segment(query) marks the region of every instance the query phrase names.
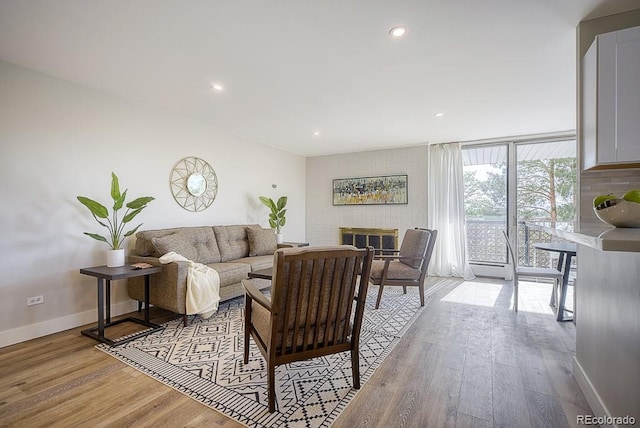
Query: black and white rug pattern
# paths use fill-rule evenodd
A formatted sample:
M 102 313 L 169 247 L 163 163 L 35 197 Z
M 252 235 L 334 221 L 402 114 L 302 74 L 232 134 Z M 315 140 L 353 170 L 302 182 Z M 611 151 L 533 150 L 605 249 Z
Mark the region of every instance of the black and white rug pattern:
M 221 303 L 218 313 L 207 320 L 191 316 L 189 327 L 184 327 L 181 318 L 168 322 L 164 330 L 117 347 L 100 344 L 98 348 L 163 383 L 220 412 L 250 427 L 329 427 L 357 392 L 352 386 L 351 363 L 349 352 L 283 365 L 276 368 L 277 412 L 269 413 L 267 401 L 266 364 L 252 338 L 249 364 L 243 364 L 244 297 Z M 400 287 L 386 287 L 379 310 L 374 308 L 378 287 L 371 286 L 368 293 L 360 344 L 360 361 L 361 385 L 366 382 L 413 322 L 421 310 L 417 289 L 409 288 L 406 296 Z

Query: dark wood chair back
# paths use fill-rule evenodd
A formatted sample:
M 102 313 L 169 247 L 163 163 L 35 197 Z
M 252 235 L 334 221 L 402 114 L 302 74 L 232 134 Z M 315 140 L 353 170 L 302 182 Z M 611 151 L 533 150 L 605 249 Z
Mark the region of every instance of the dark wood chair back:
M 248 358 L 248 336 L 252 336 L 267 362 L 270 412 L 275 410 L 274 370 L 276 366 L 287 363 L 345 351 L 351 351 L 354 388 L 358 389 L 360 385 L 358 345 L 374 248 L 358 249 L 352 246 L 312 247 L 278 249 L 275 253 L 271 294 L 271 299 L 264 309 L 246 283 L 247 297 L 245 312 L 245 362 Z
M 421 305 L 425 305 L 424 284 L 427 276 L 427 272 L 437 238 L 437 230 L 417 228 L 407 230 L 404 237 L 398 255 L 385 255 L 377 256 L 373 264 L 371 276 L 372 283 L 379 286 L 378 296 L 375 308 L 379 307 L 385 286 L 402 286 L 406 294 L 406 286 L 417 286 L 419 290 Z

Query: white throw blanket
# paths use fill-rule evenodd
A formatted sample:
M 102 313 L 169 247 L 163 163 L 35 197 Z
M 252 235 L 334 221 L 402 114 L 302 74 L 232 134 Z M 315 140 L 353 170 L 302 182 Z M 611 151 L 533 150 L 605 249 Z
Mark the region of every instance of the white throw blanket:
M 169 252 L 160 257 L 159 261 L 164 264 L 181 261 L 186 262 L 188 266 L 187 277 L 186 308 L 187 315 L 198 314 L 206 320 L 217 311 L 220 298 L 220 279 L 217 271 L 202 264 L 187 259 L 183 256 L 174 252 Z

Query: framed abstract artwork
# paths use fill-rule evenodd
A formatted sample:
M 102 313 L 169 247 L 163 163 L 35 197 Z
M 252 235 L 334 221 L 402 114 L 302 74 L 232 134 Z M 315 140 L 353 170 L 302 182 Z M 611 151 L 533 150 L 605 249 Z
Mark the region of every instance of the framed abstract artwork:
M 404 204 L 408 203 L 408 175 L 392 175 L 390 176 L 382 176 L 355 178 L 333 179 L 333 205 L 383 205 Z

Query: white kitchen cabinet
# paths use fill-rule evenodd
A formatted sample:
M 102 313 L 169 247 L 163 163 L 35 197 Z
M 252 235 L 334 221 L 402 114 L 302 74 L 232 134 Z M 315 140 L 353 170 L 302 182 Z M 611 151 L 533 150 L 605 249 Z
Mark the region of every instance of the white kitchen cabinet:
M 598 35 L 584 57 L 582 64 L 582 109 L 583 169 L 623 168 L 640 166 L 640 26 Z

